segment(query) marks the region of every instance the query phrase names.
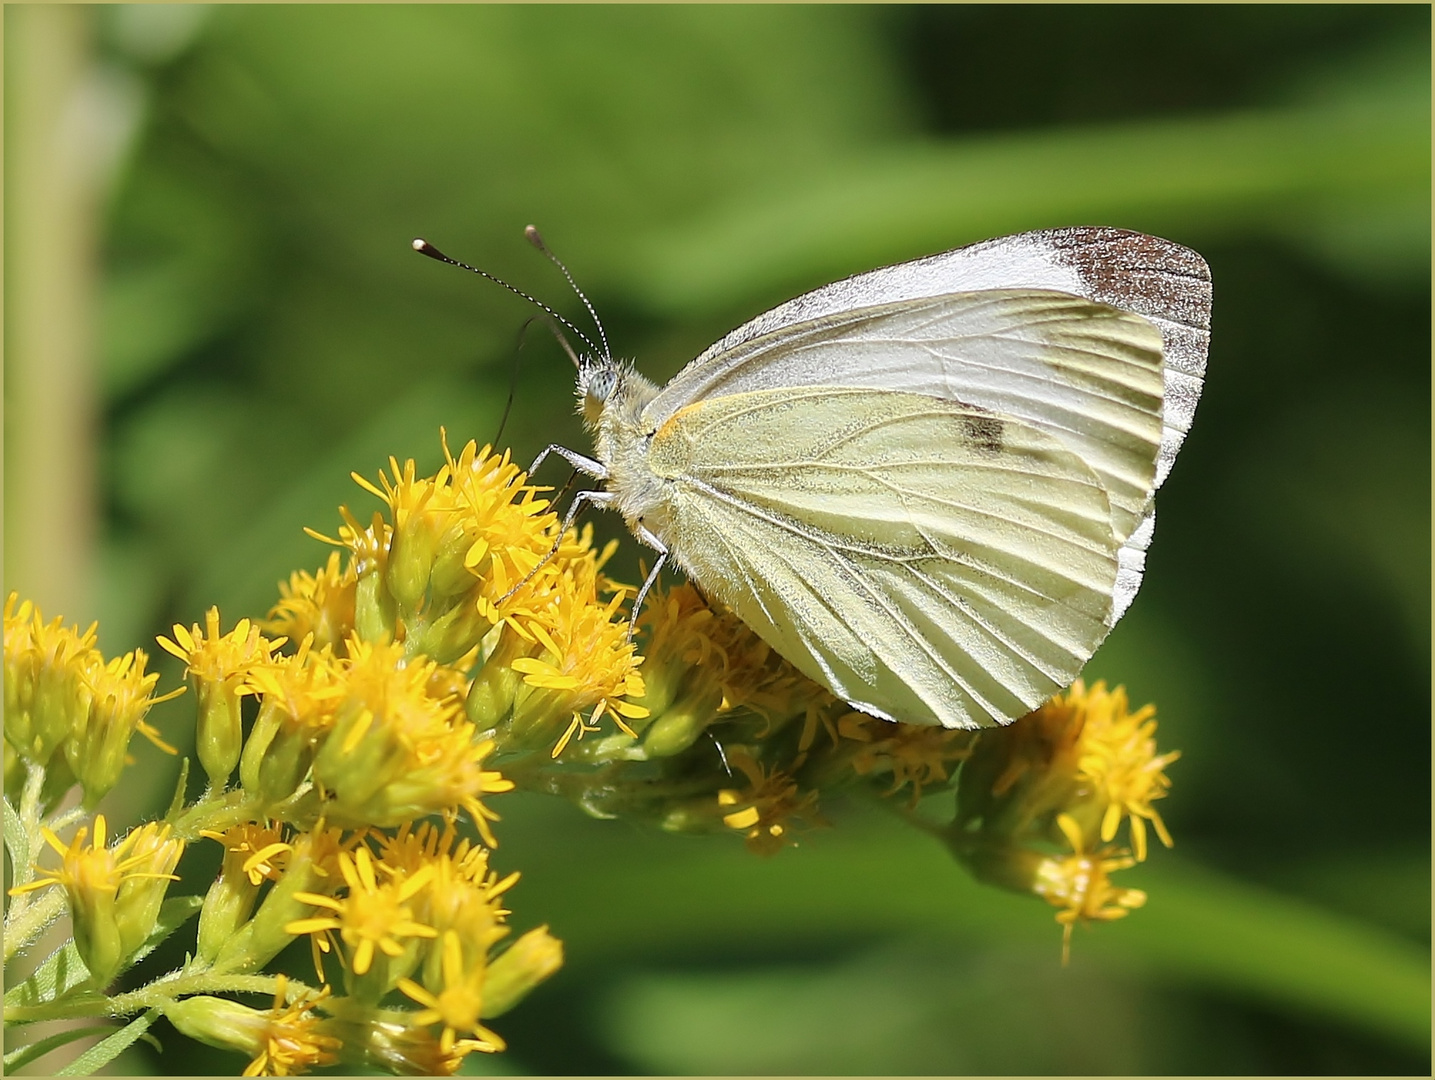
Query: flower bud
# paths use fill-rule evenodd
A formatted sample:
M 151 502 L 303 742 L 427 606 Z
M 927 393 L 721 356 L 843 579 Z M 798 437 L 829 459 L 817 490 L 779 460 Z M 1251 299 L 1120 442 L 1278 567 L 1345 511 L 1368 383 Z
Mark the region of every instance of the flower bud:
M 392 640 L 397 619 L 396 604 L 384 581 L 384 576 L 377 569 L 367 573 L 361 573 L 356 587 L 354 620 L 355 634 L 364 640 L 378 643 Z
M 244 746 L 240 760 L 240 783 L 246 792 L 258 798 L 263 806 L 273 807 L 290 798 L 296 791 L 308 772 L 313 759 L 312 733 L 294 722 L 274 700 L 265 699 L 261 704 L 259 713 Z
M 204 995 L 198 995 L 166 1003 L 162 1007 L 165 1016 L 180 1033 L 213 1047 L 237 1051 L 253 1057 L 263 1050 L 263 1036 L 268 1021 L 266 1011 L 253 1009 L 230 1000 Z
M 280 842 L 278 829 L 249 825 L 239 825 L 222 834 L 205 831 L 202 835 L 226 845 L 220 872 L 208 891 L 200 911 L 197 935 L 197 955 L 207 963 L 212 963 L 226 944 L 249 919 L 264 879 L 278 877 L 277 862 L 287 862 L 289 846 Z
M 169 824 L 149 823 L 130 832 L 115 848 L 115 861 L 123 876 L 115 904 L 115 916 L 125 956 L 129 957 L 147 942 L 157 923 L 160 911 L 171 881 L 176 879 L 173 872 L 185 847 L 185 841 L 171 836 Z
M 97 989 L 108 984 L 152 933 L 172 872 L 185 844 L 169 836 L 169 826 L 152 823 L 132 831 L 116 845 L 108 848 L 104 815 L 96 815 L 92 844 L 86 846 L 89 827 L 81 826 L 66 846 L 51 831 L 41 828 L 45 842 L 62 857 L 61 866 L 11 890 L 12 895 L 50 886 L 62 886 L 68 903 L 76 947 Z
M 721 702 L 721 693 L 715 687 L 700 696 L 686 698 L 675 703 L 652 721 L 643 735 L 642 746 L 650 758 L 670 757 L 680 753 L 692 745 L 717 717 L 717 710 Z
M 557 971 L 563 963 L 563 947 L 561 941 L 550 934 L 547 927 L 543 926 L 527 932 L 488 965 L 484 983 L 482 1017 L 491 1018 L 503 1014 L 524 998 L 530 991 Z
M 197 688 L 198 703 L 195 744 L 197 755 L 212 783 L 219 785 L 225 784 L 239 760 L 243 740 L 242 729 L 241 696 L 223 684 L 201 684 Z
M 213 963 L 214 970 L 226 972 L 245 972 L 258 970 L 293 941 L 293 935 L 285 929 L 289 923 L 311 914 L 314 906 L 296 898 L 296 894 L 306 892 L 330 893 L 341 884 L 334 860 L 338 850 L 339 830 L 331 829 L 316 833 L 307 833 L 294 837 L 288 865 L 264 899 L 257 912 L 219 951 Z

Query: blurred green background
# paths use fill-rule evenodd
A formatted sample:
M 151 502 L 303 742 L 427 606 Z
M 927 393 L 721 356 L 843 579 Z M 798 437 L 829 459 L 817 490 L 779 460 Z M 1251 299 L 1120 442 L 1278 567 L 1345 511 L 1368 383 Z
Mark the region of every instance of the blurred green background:
M 546 921 L 569 946 L 568 967 L 497 1026 L 512 1050 L 471 1066 L 512 1073 L 1426 1073 L 1430 1070 L 1430 10 L 1426 6 L 398 7 L 161 5 L 6 9 L 6 577 L 50 613 L 101 621 L 102 646 L 121 652 L 218 602 L 228 622 L 267 610 L 278 579 L 327 557 L 301 526 L 333 531 L 338 503 L 373 511 L 347 473 L 374 475 L 390 453 L 436 467 L 440 424 L 458 444 L 493 439 L 516 362 L 516 399 L 502 439 L 524 461 L 549 441 L 584 446 L 571 405 L 571 367 L 540 325 L 516 348 L 529 308 L 495 287 L 412 254 L 416 234 L 545 298 L 583 325 L 581 307 L 520 231 L 536 222 L 594 300 L 616 349 L 661 382 L 724 331 L 783 298 L 846 274 L 1006 233 L 1067 224 L 1109 224 L 1160 234 L 1200 250 L 1212 267 L 1215 297 L 1209 379 L 1194 431 L 1166 488 L 1143 594 L 1089 668 L 1159 706 L 1161 746 L 1184 750 L 1164 812 L 1178 843 L 1125 876 L 1152 896 L 1129 920 L 1077 935 L 1068 969 L 1047 908 L 970 883 L 936 844 L 860 807 L 826 806 L 837 826 L 768 861 L 731 842 L 657 836 L 531 796 L 507 800 L 497 866 L 525 874 L 511 898 L 520 928 Z M 123 1058 L 131 1072 L 225 1073 L 243 1064 L 158 1030 L 166 1048 Z M 154 813 L 168 792 L 139 778 L 173 767 L 140 749 L 142 768 L 111 814 Z M 156 718 L 175 731 L 191 706 L 180 700 Z

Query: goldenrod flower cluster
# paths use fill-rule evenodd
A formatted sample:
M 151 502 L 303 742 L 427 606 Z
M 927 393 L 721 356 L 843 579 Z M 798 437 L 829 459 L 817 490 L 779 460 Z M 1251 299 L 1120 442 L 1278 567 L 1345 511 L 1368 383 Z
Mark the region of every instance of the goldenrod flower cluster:
M 1150 707 L 1130 713 L 1122 690 L 1077 686 L 1010 728 L 978 734 L 888 723 L 858 713 L 800 674 L 740 622 L 687 583 L 656 588 L 634 622 L 630 587 L 610 579 L 588 529 L 563 531 L 549 501 L 506 456 L 469 443 L 429 478 L 394 460 L 375 482 L 354 478 L 384 505 L 365 520 L 343 507 L 330 558 L 317 572 L 294 572 L 265 620 L 241 619 L 226 633 L 218 610 L 158 641 L 184 664 L 195 699 L 195 752 L 206 778 L 202 795 L 112 841 L 105 818 L 59 808 L 76 785 L 88 810 L 117 781 L 133 731 L 159 739 L 143 718 L 158 698 L 141 651 L 106 663 L 94 648 L 94 630 L 65 629 L 12 597 L 5 610 L 6 795 L 31 847 L 14 855 L 18 873 L 6 925 L 7 959 L 65 906 L 85 975 L 65 981 L 39 971 L 19 999 L 7 998 L 6 1023 L 91 1015 L 165 1017 L 184 1034 L 249 1056 L 249 1073 L 284 1075 L 344 1063 L 407 1073 L 452 1073 L 470 1053 L 504 1049 L 490 1023 L 562 964 L 562 945 L 542 926 L 512 940 L 506 901 L 519 875 L 493 869 L 497 801 L 514 787 L 563 795 L 594 816 L 646 820 L 665 830 L 731 834 L 757 853 L 773 854 L 822 824 L 820 800 L 840 788 L 870 793 L 935 832 L 982 878 L 1049 900 L 1068 935 L 1075 921 L 1113 918 L 1140 904 L 1144 894 L 1110 885 L 1110 874 L 1146 856 L 1146 826 L 1171 843 L 1152 802 L 1166 793 L 1169 755 L 1156 755 Z M 183 967 L 127 994 L 105 997 L 107 985 L 198 910 L 193 950 Z M 202 843 L 222 846 L 221 871 L 204 897 L 168 897 L 182 853 Z M 299 937 L 309 941 L 314 974 L 275 970 L 281 952 Z M 955 820 L 940 828 L 927 821 L 934 796 L 957 789 Z M 41 844 L 61 857 L 57 870 L 33 864 Z M 257 991 L 273 1000 L 265 1009 L 232 998 Z M 1124 823 L 1132 851 L 1113 846 Z
M 965 766 L 957 798 L 957 815 L 945 834 L 950 847 L 981 879 L 1042 897 L 1058 909 L 1057 920 L 1063 927 L 1063 958 L 1069 956 L 1071 930 L 1077 922 L 1120 919 L 1147 901 L 1144 891 L 1113 885 L 1110 875 L 1146 859 L 1148 821 L 1165 846 L 1173 844 L 1154 802 L 1165 796 L 1171 784 L 1164 770 L 1180 753 L 1157 754 L 1153 705 L 1131 712 L 1124 687 L 1109 690 L 1102 681 L 1088 688 L 1081 680 L 1011 727 L 984 733 Z M 1115 844 L 1124 822 L 1128 830 L 1130 848 Z

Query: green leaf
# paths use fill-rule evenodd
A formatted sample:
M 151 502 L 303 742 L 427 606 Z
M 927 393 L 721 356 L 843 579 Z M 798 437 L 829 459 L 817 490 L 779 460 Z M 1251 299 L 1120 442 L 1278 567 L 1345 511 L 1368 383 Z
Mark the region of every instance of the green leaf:
M 101 1024 L 68 1029 L 29 1044 L 20 1047 L 6 1054 L 4 1058 L 4 1067 L 7 1073 L 11 1073 L 55 1049 L 74 1041 L 97 1033 L 113 1031 L 113 1024 Z
M 34 1006 L 57 1000 L 88 980 L 91 976 L 71 939 L 54 952 L 24 981 L 7 989 L 4 996 L 5 1008 Z
M 184 807 L 184 799 L 190 765 L 190 758 L 186 756 L 181 759 L 179 774 L 176 781 L 175 790 L 168 810 L 164 817 L 164 821 L 172 821 L 178 817 Z
M 90 1075 L 114 1059 L 143 1035 L 161 1015 L 159 1011 L 152 1009 L 91 1048 L 54 1075 Z

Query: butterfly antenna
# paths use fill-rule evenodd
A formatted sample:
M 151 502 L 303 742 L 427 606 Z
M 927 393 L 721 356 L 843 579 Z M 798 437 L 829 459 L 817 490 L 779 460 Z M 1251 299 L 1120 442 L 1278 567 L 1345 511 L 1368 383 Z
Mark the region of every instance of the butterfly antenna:
M 533 323 L 533 317 L 524 322 L 520 328 L 511 366 L 507 397 L 497 430 L 489 445 L 498 446 L 510 414 L 515 398 L 520 359 L 528 328 Z
M 604 328 L 593 306 L 582 291 L 565 265 L 545 244 L 536 227 L 530 225 L 525 228 L 525 237 L 543 254 L 558 267 L 575 293 L 587 309 L 596 327 L 603 345 L 603 358 L 611 361 L 612 357 Z
M 450 257 L 422 238 L 412 240 L 414 250 L 435 260 L 467 270 L 487 279 L 531 303 L 543 311 L 548 317 L 572 331 L 595 353 L 599 352 L 598 347 L 578 328 L 550 307 L 529 294 L 511 285 L 493 274 Z M 577 367 L 580 362 L 567 342 L 555 328 L 555 332 L 563 346 Z M 605 337 L 603 355 L 607 357 L 607 345 Z M 599 325 L 600 337 L 603 330 Z

